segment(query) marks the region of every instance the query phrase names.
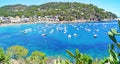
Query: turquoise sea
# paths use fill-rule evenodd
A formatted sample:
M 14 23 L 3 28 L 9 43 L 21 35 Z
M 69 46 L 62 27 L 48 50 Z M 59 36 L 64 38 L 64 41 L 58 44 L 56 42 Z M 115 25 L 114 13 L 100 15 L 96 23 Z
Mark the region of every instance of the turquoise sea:
M 4 48 L 5 50 L 9 47 L 15 45 L 20 45 L 26 47 L 29 51 L 30 53 L 35 50 L 38 50 L 43 52 L 46 53 L 47 56 L 56 56 L 54 57 L 60 56 L 65 57 L 69 57 L 65 50 L 67 49 L 72 51 L 73 53 L 76 48 L 80 50 L 80 52 L 85 53 L 93 57 L 94 58 L 102 58 L 106 56 L 108 56 L 108 44 L 113 43 L 109 38 L 107 34 L 107 32 L 111 29 L 109 28 L 114 28 L 118 29 L 118 26 L 117 21 L 111 21 L 113 22 L 108 22 L 90 23 L 75 23 L 57 24 L 44 24 L 46 23 L 38 24 L 25 24 L 21 25 L 7 26 L 1 26 L 0 29 L 0 46 Z

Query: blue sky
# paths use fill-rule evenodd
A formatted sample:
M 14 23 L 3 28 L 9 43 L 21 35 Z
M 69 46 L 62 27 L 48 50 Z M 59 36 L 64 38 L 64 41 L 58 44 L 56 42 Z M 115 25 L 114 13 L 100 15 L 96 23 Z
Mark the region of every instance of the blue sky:
M 114 13 L 118 16 L 120 17 L 120 3 L 119 5 L 120 1 L 120 0 L 0 0 L 0 6 L 8 5 L 19 4 L 32 5 L 38 5 L 43 4 L 49 2 L 75 2 L 88 3 L 86 4 L 90 3 L 94 5 L 100 7 L 98 8 L 102 8 L 106 10 L 107 11 L 113 12 Z

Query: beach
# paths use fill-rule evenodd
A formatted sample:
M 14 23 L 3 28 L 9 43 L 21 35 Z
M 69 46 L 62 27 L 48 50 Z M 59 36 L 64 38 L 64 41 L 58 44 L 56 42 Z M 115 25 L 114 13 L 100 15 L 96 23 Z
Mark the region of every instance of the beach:
M 0 26 L 10 26 L 15 25 L 28 24 L 35 24 L 40 23 L 53 24 L 58 24 L 71 23 L 76 23 L 76 22 L 80 23 L 93 22 L 100 22 L 98 21 L 90 21 L 82 20 L 78 20 L 76 21 L 43 21 L 31 22 L 21 22 L 9 23 L 0 23 Z M 111 21 L 113 20 L 104 20 L 101 22 L 106 22 Z M 117 19 L 112 19 L 115 20 Z

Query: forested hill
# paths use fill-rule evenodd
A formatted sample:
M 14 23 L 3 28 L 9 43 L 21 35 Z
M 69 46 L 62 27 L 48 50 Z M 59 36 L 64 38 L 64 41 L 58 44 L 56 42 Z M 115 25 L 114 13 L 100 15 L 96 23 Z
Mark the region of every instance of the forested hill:
M 117 17 L 116 15 L 110 12 L 106 11 L 103 9 L 97 7 L 91 4 L 86 4 L 75 2 L 48 2 L 50 3 L 46 3 L 41 5 L 34 5 L 28 6 L 19 4 L 15 5 L 9 5 L 1 7 L 0 8 L 0 16 L 18 16 L 22 17 L 23 15 L 27 17 L 30 17 L 35 15 L 40 16 L 58 16 L 60 20 L 77 20 L 82 19 L 89 20 L 102 19 L 100 20 L 107 19 L 113 19 Z

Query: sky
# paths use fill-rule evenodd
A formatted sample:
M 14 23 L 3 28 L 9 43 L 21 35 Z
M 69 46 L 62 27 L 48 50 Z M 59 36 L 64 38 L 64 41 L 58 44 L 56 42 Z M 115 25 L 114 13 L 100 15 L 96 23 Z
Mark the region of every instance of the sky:
M 0 0 L 0 8 L 1 6 L 10 5 L 18 4 L 31 5 L 39 5 L 50 2 L 79 2 L 88 4 L 92 4 L 100 8 L 102 8 L 106 10 L 107 11 L 109 11 L 115 14 L 119 17 L 120 17 L 120 0 Z

